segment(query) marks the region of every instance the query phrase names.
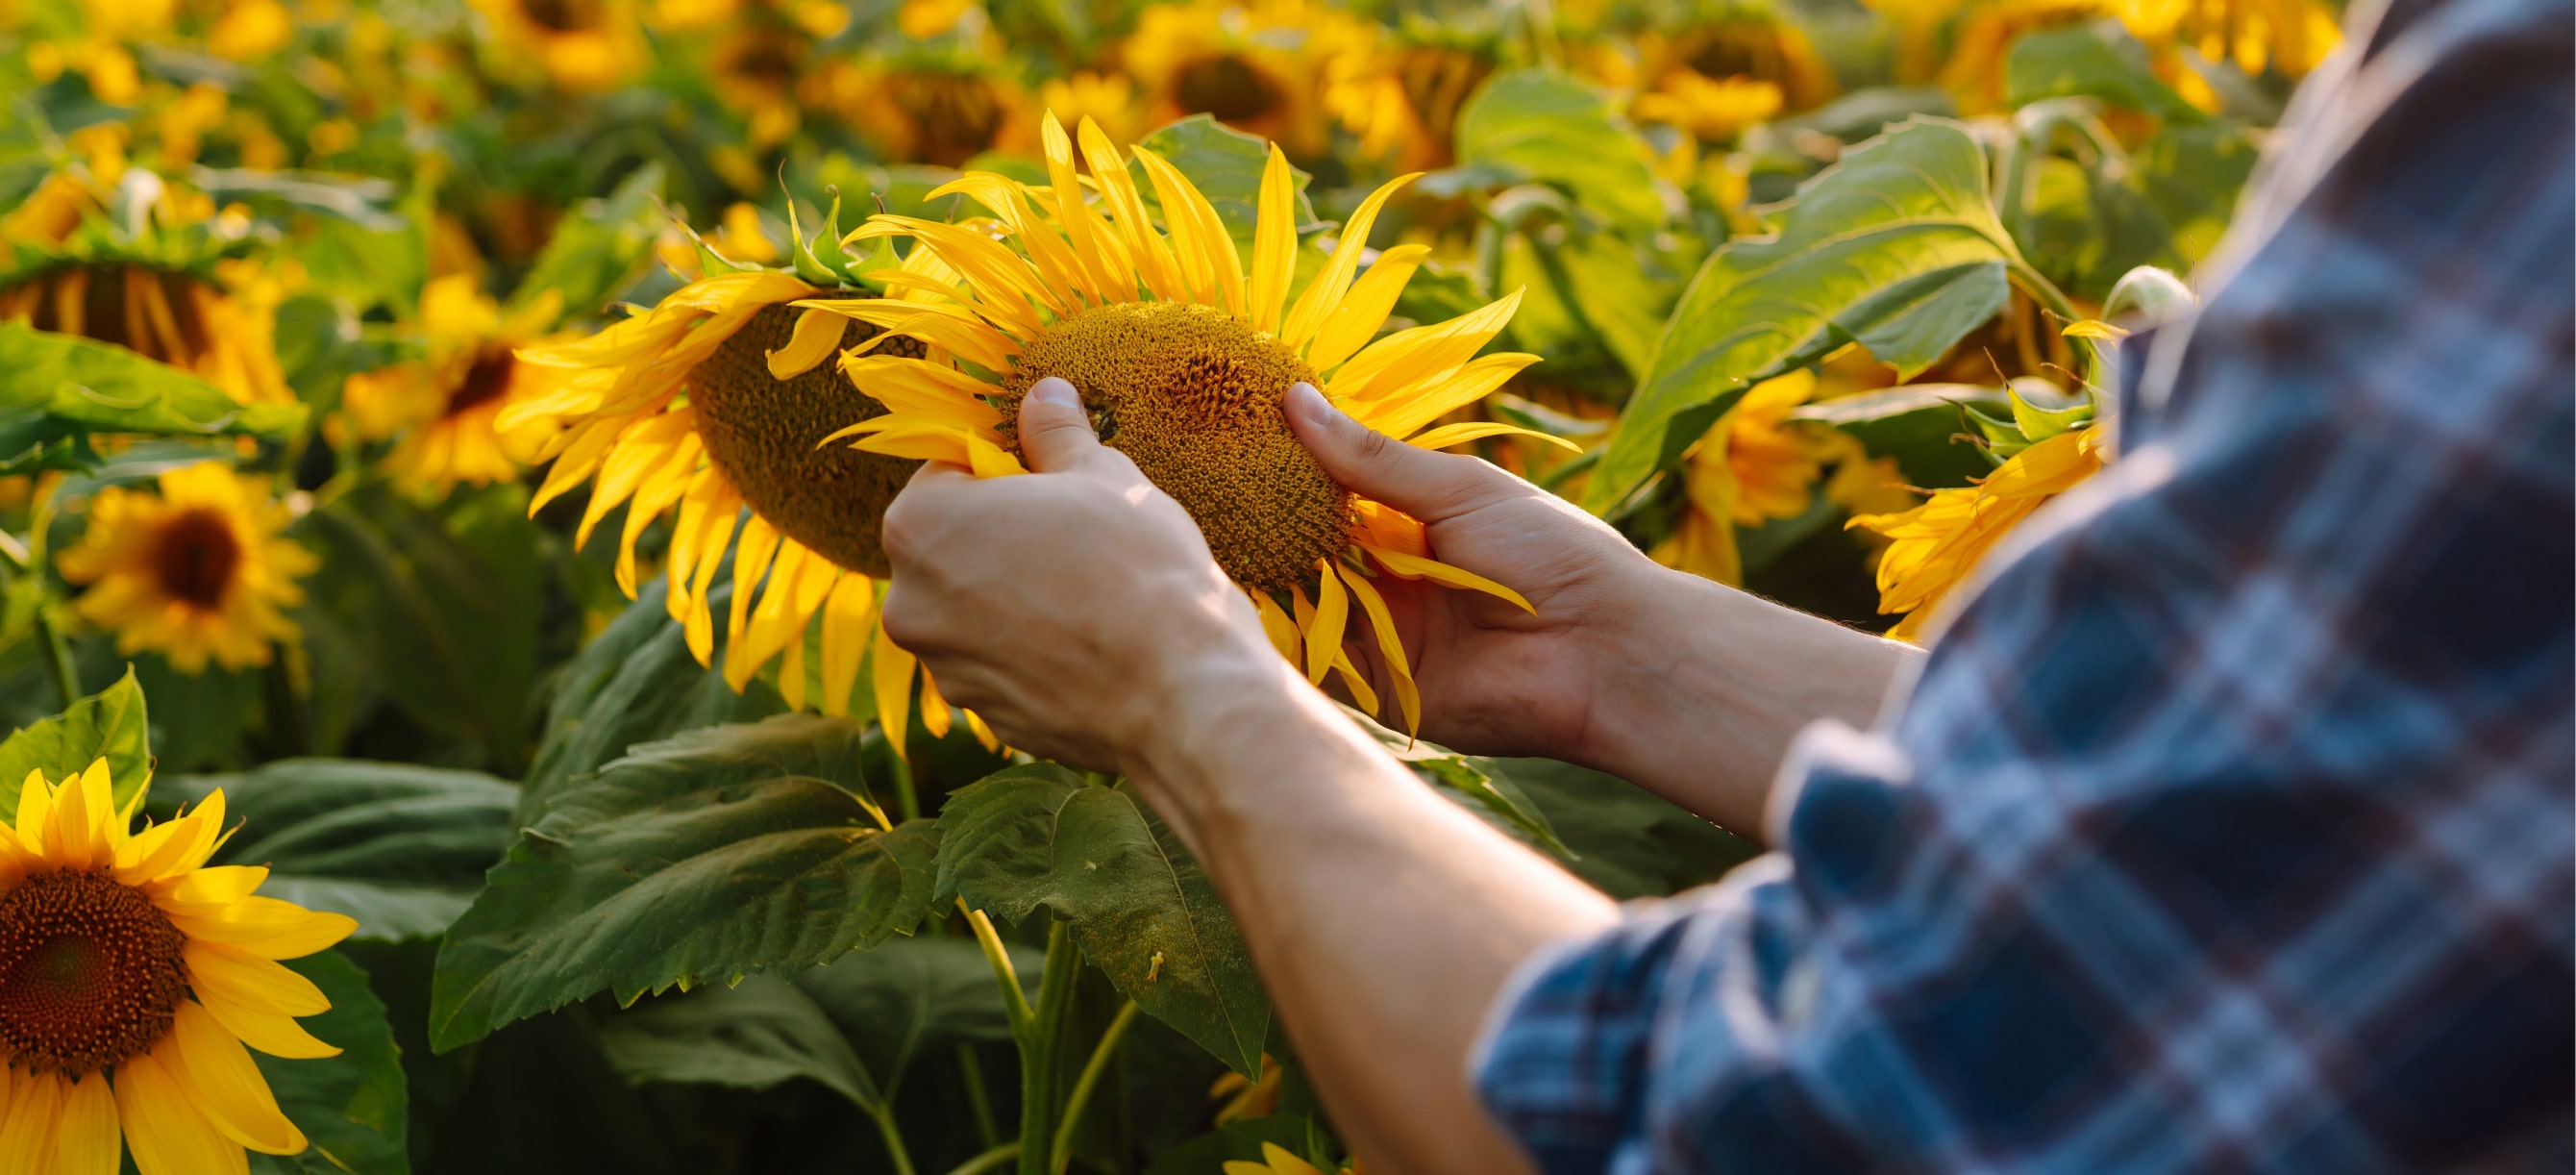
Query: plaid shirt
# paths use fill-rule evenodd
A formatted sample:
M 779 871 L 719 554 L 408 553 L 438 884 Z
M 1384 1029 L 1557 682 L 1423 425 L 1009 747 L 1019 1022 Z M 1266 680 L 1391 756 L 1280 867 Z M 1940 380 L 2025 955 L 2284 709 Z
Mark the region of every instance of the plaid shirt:
M 1548 1172 L 2048 1171 L 2053 1172 L 2568 1170 L 2576 1161 L 2576 625 L 2576 337 L 2576 109 L 2571 109 L 2571 5 L 2557 0 L 2362 0 L 2349 50 L 2308 83 L 2193 317 L 2125 347 L 2137 378 L 2121 398 L 2122 459 L 2033 517 L 1993 555 L 1896 716 L 1870 734 L 1827 723 L 1801 736 L 1772 803 L 1776 851 L 1706 889 L 1631 910 L 1622 928 L 1533 959 L 1498 1005 L 1474 1064 L 1487 1106 Z

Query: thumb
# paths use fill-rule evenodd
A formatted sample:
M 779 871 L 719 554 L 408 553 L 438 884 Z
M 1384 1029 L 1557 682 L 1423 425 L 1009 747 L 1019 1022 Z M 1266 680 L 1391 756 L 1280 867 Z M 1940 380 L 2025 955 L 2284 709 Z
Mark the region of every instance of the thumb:
M 1302 382 L 1292 385 L 1286 398 L 1286 412 L 1291 428 L 1329 474 L 1349 488 L 1430 524 L 1475 508 L 1518 479 L 1478 458 L 1423 449 L 1379 433 L 1339 410 L 1314 386 Z
M 1031 469 L 1038 472 L 1063 472 L 1082 466 L 1101 446 L 1074 387 L 1064 379 L 1049 376 L 1035 382 L 1021 400 L 1017 428 L 1021 448 Z

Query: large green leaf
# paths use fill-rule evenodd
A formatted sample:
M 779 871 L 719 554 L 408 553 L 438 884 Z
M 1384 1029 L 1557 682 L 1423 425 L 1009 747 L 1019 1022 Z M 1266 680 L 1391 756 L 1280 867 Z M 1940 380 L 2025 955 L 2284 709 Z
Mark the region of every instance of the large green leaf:
M 930 906 L 938 829 L 926 820 L 879 832 L 865 804 L 858 769 L 863 727 L 849 721 L 785 714 L 757 724 L 711 728 L 638 748 L 590 778 L 567 784 L 489 876 L 486 890 L 452 927 L 438 960 L 431 1012 L 431 1039 L 441 1051 L 478 1039 L 497 1026 L 606 990 L 625 1003 L 645 992 L 730 980 L 755 972 L 802 970 L 915 928 Z
M 191 373 L 110 344 L 38 330 L 21 321 L 0 322 L 0 437 L 12 436 L 43 418 L 100 431 L 194 435 L 286 435 L 302 427 L 307 410 L 301 404 L 238 405 L 223 390 Z
M 1553 70 L 1534 68 L 1498 73 L 1465 105 L 1458 118 L 1454 141 L 1460 168 L 1484 175 L 1488 183 L 1539 182 L 1564 189 L 1583 207 L 1628 232 L 1652 231 L 1666 222 L 1667 212 L 1641 142 L 1600 89 L 1582 79 Z
M 2007 269 L 2018 257 L 1987 196 L 1985 154 L 1963 126 L 1945 120 L 1917 118 L 1854 148 L 1803 187 L 1775 236 L 1731 242 L 1711 255 L 1685 292 L 1661 339 L 1648 375 L 1624 410 L 1618 432 L 1591 476 L 1584 505 L 1606 515 L 1622 505 L 1650 476 L 1667 467 L 1751 384 L 1813 362 L 1855 340 L 1909 378 L 2002 308 L 2008 295 Z
M 2171 120 L 2197 122 L 2208 117 L 2153 74 L 2144 49 L 2114 19 L 2094 23 L 2031 31 L 2014 40 L 2005 62 L 2006 104 L 2017 107 L 2050 97 L 2090 97 Z
M 1473 812 L 1503 832 L 1535 848 L 1565 858 L 1573 852 L 1559 837 L 1548 819 L 1490 759 L 1466 755 L 1392 731 L 1354 708 L 1343 706 L 1344 712 L 1436 791 Z
M 561 299 L 560 313 L 568 318 L 595 310 L 640 275 L 652 262 L 653 246 L 665 215 L 661 201 L 665 173 L 658 164 L 648 163 L 625 178 L 611 194 L 583 201 L 564 216 L 512 299 L 514 305 L 524 305 L 548 291 L 557 291 Z
M 795 977 L 793 981 L 831 1017 L 880 1088 L 893 1097 L 912 1061 L 926 1049 L 961 1042 L 1001 1042 L 1010 1040 L 1008 1013 L 988 959 L 972 939 L 923 936 L 893 939 Z M 1033 949 L 1011 946 L 1016 973 L 1032 995 L 1042 973 L 1043 957 Z
M 168 791 L 192 803 L 218 787 L 225 792 L 228 814 L 243 825 L 213 859 L 216 864 L 266 865 L 272 871 L 260 893 L 309 907 L 346 914 L 359 920 L 358 938 L 387 940 L 438 935 L 473 902 L 486 871 L 499 860 L 511 840 L 517 789 L 488 775 L 405 764 L 329 759 L 291 759 L 272 762 L 245 773 L 172 778 Z M 156 788 L 155 801 L 173 798 Z
M 1260 181 L 1267 163 L 1268 145 L 1262 138 L 1226 127 L 1204 113 L 1176 120 L 1136 144 L 1159 154 L 1191 180 L 1212 205 L 1240 245 L 1249 246 L 1257 220 Z M 1305 172 L 1292 168 L 1295 221 L 1301 232 L 1317 227 L 1316 216 L 1306 191 L 1310 178 Z M 1159 218 L 1159 198 L 1140 164 L 1129 162 L 1143 198 Z
M 791 982 L 771 977 L 752 977 L 732 987 L 718 986 L 654 997 L 600 1023 L 600 1043 L 612 1067 L 632 1083 L 661 1082 L 768 1089 L 799 1078 L 815 1081 L 866 1110 L 883 1112 L 887 1098 L 830 1017 L 812 998 Z
M 1130 788 L 1093 786 L 1059 766 L 1038 764 L 1012 768 L 952 793 L 942 811 L 938 899 L 956 895 L 974 907 L 1016 922 L 1043 905 L 1068 921 L 1085 958 L 1101 968 L 1121 992 L 1243 1074 L 1257 1074 L 1271 1015 L 1239 931 L 1198 864 Z
M 756 679 L 744 693 L 734 693 L 716 669 L 700 665 L 688 650 L 681 625 L 668 617 L 663 580 L 647 583 L 632 603 L 559 672 L 540 746 L 522 789 L 518 822 L 531 825 L 543 817 L 553 796 L 568 781 L 584 777 L 636 745 L 667 738 L 686 730 L 733 722 L 752 722 L 781 712 L 785 707 L 773 690 Z M 709 594 L 708 605 L 721 617 L 729 607 L 731 585 L 719 582 Z M 721 665 L 724 634 L 720 623 L 711 660 Z
M 1756 843 L 1718 827 L 1620 778 L 1565 763 L 1540 759 L 1487 760 L 1497 779 L 1509 779 L 1536 809 L 1545 812 L 1574 855 L 1567 868 L 1618 900 L 1666 895 L 1712 880 L 1761 851 Z
M 41 770 L 53 782 L 82 771 L 98 758 L 106 758 L 119 802 L 128 800 L 145 785 L 151 766 L 145 698 L 130 667 L 117 683 L 97 694 L 82 699 L 62 713 L 11 733 L 0 745 L 0 814 L 14 818 L 23 784 L 31 771 Z
M 384 1007 L 369 987 L 368 975 L 338 952 L 324 952 L 284 964 L 317 985 L 332 1004 L 326 1012 L 299 1020 L 301 1025 L 319 1039 L 343 1050 L 334 1058 L 291 1060 L 253 1054 L 281 1109 L 307 1137 L 311 1147 L 296 1156 L 249 1155 L 250 1170 L 265 1175 L 406 1175 L 409 1170 L 407 1084 Z

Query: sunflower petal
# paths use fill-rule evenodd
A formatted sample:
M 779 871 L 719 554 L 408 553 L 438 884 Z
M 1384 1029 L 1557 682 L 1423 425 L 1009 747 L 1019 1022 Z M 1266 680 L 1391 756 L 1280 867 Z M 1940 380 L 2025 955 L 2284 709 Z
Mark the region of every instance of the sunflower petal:
M 1367 252 L 1367 241 L 1379 212 L 1388 199 L 1423 173 L 1416 172 L 1400 176 L 1379 187 L 1367 197 L 1342 228 L 1339 242 L 1331 258 L 1309 283 L 1290 312 L 1280 333 L 1280 342 L 1293 350 L 1302 350 L 1341 303 L 1356 276 L 1361 256 Z
M 53 1073 L 12 1074 L 5 1118 L 0 1118 L 0 1171 L 33 1172 L 46 1170 L 54 1151 L 54 1124 L 60 1116 L 60 1107 L 68 1082 Z
M 925 731 L 934 739 L 944 739 L 952 728 L 953 722 L 952 708 L 938 691 L 933 677 L 925 666 L 921 674 L 920 714 Z
M 1323 572 L 1313 619 L 1304 632 L 1307 677 L 1311 684 L 1320 686 L 1340 655 L 1342 634 L 1347 616 L 1348 600 L 1346 592 L 1328 559 L 1318 559 L 1318 566 Z
M 1259 191 L 1252 268 L 1246 295 L 1245 312 L 1257 330 L 1276 331 L 1295 265 L 1296 229 L 1294 222 L 1294 188 L 1290 169 L 1283 153 L 1272 144 Z
M 1253 591 L 1248 593 L 1252 598 L 1265 633 L 1276 650 L 1291 664 L 1298 664 L 1300 646 L 1298 630 L 1294 622 L 1266 592 Z
M 219 914 L 172 913 L 171 922 L 192 938 L 208 944 L 224 944 L 267 959 L 299 958 L 336 945 L 357 929 L 355 920 L 338 913 L 308 910 L 293 903 L 274 898 L 248 897 L 231 904 Z
M 880 728 L 890 747 L 900 756 L 905 757 L 915 657 L 892 642 L 880 623 L 876 628 L 873 645 L 873 691 Z
M 1527 436 L 1578 453 L 1583 451 L 1580 445 L 1565 438 L 1523 427 L 1497 422 L 1463 422 L 1438 427 L 1412 437 L 1407 443 L 1425 449 L 1444 449 L 1487 437 L 1501 435 Z
M 1491 580 L 1430 558 L 1364 545 L 1365 549 L 1392 573 L 1407 579 L 1425 578 L 1449 587 L 1481 591 L 1511 603 L 1534 614 L 1535 609 L 1518 593 Z
M 1325 319 L 1308 350 L 1308 362 L 1319 372 L 1330 372 L 1374 339 L 1407 284 L 1431 250 L 1424 244 L 1400 244 L 1383 251 Z
M 49 1175 L 115 1175 L 121 1164 L 123 1145 L 116 1103 L 108 1074 L 98 1071 L 66 1085 L 54 1127 L 54 1161 L 39 1168 Z
M 140 1175 L 247 1175 L 247 1160 L 243 1148 L 200 1112 L 188 1089 L 170 1068 L 151 1054 L 131 1058 L 118 1068 L 114 1088 L 115 1102 Z
M 226 1139 L 265 1154 L 284 1155 L 301 1152 L 308 1142 L 303 1134 L 284 1116 L 270 1088 L 246 1048 L 195 1001 L 182 1001 L 173 1019 L 171 1035 L 152 1052 L 189 1095 L 188 1099 Z
M 1382 596 L 1364 575 L 1346 574 L 1346 583 L 1369 617 L 1380 654 L 1390 673 L 1399 703 L 1404 713 L 1408 735 L 1418 734 L 1420 722 L 1420 694 L 1409 668 L 1409 663 L 1391 614 Z
M 822 711 L 827 715 L 846 716 L 848 704 L 874 629 L 875 583 L 864 575 L 846 574 L 834 584 L 825 602 L 820 654 L 823 685 Z
M 766 352 L 765 357 L 768 370 L 773 379 L 786 380 L 805 373 L 828 359 L 839 346 L 848 324 L 844 317 L 808 309 L 797 318 L 787 346 Z

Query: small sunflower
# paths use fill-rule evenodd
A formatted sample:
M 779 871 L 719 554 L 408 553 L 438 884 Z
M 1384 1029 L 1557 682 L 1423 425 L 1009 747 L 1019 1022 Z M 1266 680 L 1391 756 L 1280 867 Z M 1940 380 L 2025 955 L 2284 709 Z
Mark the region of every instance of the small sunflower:
M 917 54 L 867 65 L 844 65 L 822 75 L 811 100 L 837 109 L 846 120 L 874 142 L 888 159 L 954 168 L 1005 143 L 1031 114 L 1026 90 L 987 61 L 961 60 L 942 55 Z
M 1222 0 L 1189 0 L 1147 8 L 1121 51 L 1122 63 L 1144 92 L 1148 124 L 1157 125 L 1204 113 L 1236 129 L 1272 140 L 1303 159 L 1322 154 L 1330 144 L 1331 118 L 1321 98 L 1324 64 L 1345 52 L 1367 46 L 1373 30 L 1349 15 L 1300 0 L 1254 0 L 1249 5 Z
M 1767 10 L 1745 9 L 1699 23 L 1672 34 L 1649 32 L 1639 37 L 1640 75 L 1649 85 L 1632 103 L 1632 113 L 1639 121 L 1672 125 L 1710 143 L 1726 141 L 1747 125 L 1822 105 L 1836 95 L 1839 85 L 1802 30 Z
M 36 771 L 24 781 L 13 826 L 0 826 L 0 1104 L 0 1169 L 68 1175 L 114 1175 L 127 1148 L 142 1175 L 189 1175 L 244 1168 L 244 1149 L 283 1156 L 304 1151 L 308 1141 L 284 1115 L 245 1046 L 276 1057 L 310 1059 L 339 1053 L 295 1022 L 330 1008 L 318 987 L 278 962 L 326 950 L 356 929 L 354 920 L 255 895 L 266 868 L 203 864 L 228 834 L 222 792 L 169 822 L 128 832 L 142 793 L 120 808 L 104 759 L 54 785 Z
M 1428 247 L 1396 245 L 1358 273 L 1374 218 L 1410 174 L 1377 189 L 1349 218 L 1337 249 L 1292 301 L 1296 246 L 1292 171 L 1274 144 L 1262 177 L 1250 272 L 1210 202 L 1181 172 L 1148 149 L 1131 152 L 1151 182 L 1167 227 L 1157 230 L 1121 151 L 1091 122 L 1080 124 L 1081 149 L 1103 201 L 1095 208 L 1076 174 L 1072 142 L 1052 114 L 1043 123 L 1049 187 L 1032 188 L 995 173 L 972 172 L 932 194 L 965 194 L 999 218 L 987 229 L 878 214 L 849 240 L 908 237 L 962 280 L 894 275 L 892 287 L 922 293 L 924 300 L 807 301 L 885 330 L 843 355 L 842 370 L 891 411 L 843 430 L 866 452 L 952 462 L 987 477 L 1020 473 L 1014 429 L 1019 398 L 1036 379 L 1060 375 L 1080 390 L 1108 445 L 1121 450 L 1195 518 L 1219 565 L 1251 596 L 1276 647 L 1318 684 L 1336 670 L 1367 710 L 1378 705 L 1341 645 L 1355 610 L 1364 613 L 1393 674 L 1407 724 L 1418 726 L 1419 700 L 1375 576 L 1384 574 L 1479 590 L 1527 606 L 1511 589 L 1433 559 L 1421 524 L 1336 483 L 1287 428 L 1281 400 L 1292 382 L 1309 381 L 1363 424 L 1429 448 L 1522 429 L 1465 423 L 1414 434 L 1448 412 L 1481 399 L 1538 357 L 1476 353 L 1509 322 L 1519 294 L 1442 323 L 1375 337 Z M 941 355 L 886 353 L 885 341 L 910 337 Z
M 1975 486 L 1935 490 L 1923 504 L 1899 513 L 1856 516 L 1846 525 L 1875 532 L 1891 540 L 1878 565 L 1877 583 L 1881 593 L 1880 614 L 1905 614 L 1888 636 L 1917 641 L 1935 606 L 1971 575 L 1990 549 L 2042 503 L 2090 478 L 2104 464 L 2099 428 L 2088 427 L 2062 432 L 2027 446 Z
M 35 329 L 79 336 L 123 347 L 151 359 L 195 373 L 243 404 L 294 402 L 278 361 L 274 342 L 275 310 L 283 291 L 254 262 L 234 258 L 205 265 L 179 265 L 153 257 L 106 255 L 52 259 L 16 276 L 0 278 L 0 321 L 24 321 Z
M 66 581 L 89 585 L 74 606 L 86 622 L 118 632 L 118 652 L 157 651 L 183 673 L 201 673 L 210 658 L 230 670 L 269 664 L 273 641 L 293 641 L 300 631 L 282 612 L 305 598 L 296 580 L 319 566 L 313 554 L 281 535 L 293 511 L 269 495 L 267 479 L 238 475 L 218 461 L 203 461 L 160 474 L 157 495 L 108 486 L 93 500 L 82 539 L 59 556 L 57 566 Z
M 597 91 L 612 88 L 634 74 L 649 56 L 631 0 L 473 0 L 489 24 L 497 57 L 510 66 L 535 65 L 557 86 L 570 91 Z
M 563 372 L 554 389 L 504 408 L 496 423 L 505 432 L 561 426 L 535 457 L 554 462 L 531 510 L 596 477 L 575 541 L 583 544 L 609 510 L 627 505 L 614 576 L 631 599 L 639 586 L 636 540 L 655 519 L 677 510 L 666 559 L 667 608 L 702 665 L 713 658 L 714 618 L 707 598 L 730 545 L 733 589 L 722 673 L 738 692 L 769 662 L 779 660 L 779 689 L 791 707 L 809 702 L 805 634 L 820 614 L 817 709 L 843 716 L 864 658 L 872 649 L 877 715 L 899 748 L 907 726 L 915 659 L 884 639 L 875 619 L 888 568 L 879 538 L 882 513 L 919 462 L 819 445 L 835 427 L 884 411 L 824 363 L 852 329 L 846 316 L 797 311 L 792 302 L 847 293 L 834 274 L 815 272 L 817 286 L 790 272 L 734 267 L 690 283 L 648 310 L 588 338 L 522 349 L 520 362 Z M 950 711 L 926 673 L 922 675 L 922 721 L 935 738 L 949 731 Z M 925 250 L 895 272 L 917 281 L 953 280 Z M 919 343 L 893 340 L 896 354 L 925 354 Z M 969 713 L 975 735 L 994 746 L 990 732 Z M 799 242 L 799 261 L 817 264 Z
M 1466 101 L 1499 65 L 1490 36 L 1452 36 L 1435 27 L 1408 27 L 1389 33 L 1367 48 L 1337 55 L 1327 65 L 1323 102 L 1343 127 L 1357 137 L 1359 153 L 1411 170 L 1437 169 L 1454 161 L 1453 140 L 1456 120 Z
M 514 455 L 528 440 L 504 441 L 494 421 L 510 403 L 544 393 L 563 378 L 560 370 L 519 363 L 513 349 L 535 343 L 554 319 L 561 300 L 551 290 L 506 316 L 470 274 L 452 274 L 429 281 L 421 298 L 421 327 L 428 351 L 424 359 L 349 376 L 344 385 L 343 402 L 360 435 L 370 440 L 400 439 L 382 467 L 405 487 L 442 494 L 458 483 L 480 485 L 516 478 L 522 464 Z
M 713 49 L 708 73 L 717 95 L 746 119 L 751 147 L 764 150 L 786 140 L 799 126 L 801 118 L 797 88 L 814 54 L 814 36 L 781 13 L 762 7 L 746 13 Z
M 1651 553 L 1658 563 L 1739 587 L 1744 577 L 1736 531 L 1802 515 L 1811 507 L 1820 481 L 1828 498 L 1856 513 L 1888 507 L 1902 475 L 1892 458 L 1871 459 L 1857 438 L 1827 424 L 1791 419 L 1815 394 L 1820 383 L 1812 370 L 1802 370 L 1754 385 L 1685 456 L 1684 489 L 1689 507 L 1672 536 Z

